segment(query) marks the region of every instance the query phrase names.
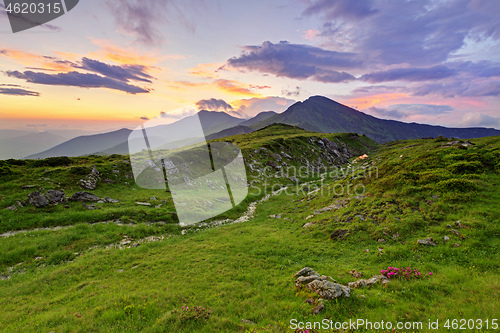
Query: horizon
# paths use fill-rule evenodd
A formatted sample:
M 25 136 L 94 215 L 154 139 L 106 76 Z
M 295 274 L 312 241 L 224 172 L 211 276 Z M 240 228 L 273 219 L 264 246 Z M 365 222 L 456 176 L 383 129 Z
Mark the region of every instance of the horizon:
M 0 30 L 2 34 L 0 45 L 0 130 L 9 129 L 36 131 L 66 130 L 102 132 L 120 128 L 133 128 L 160 115 L 169 116 L 172 122 L 203 109 L 221 111 L 242 118 L 250 118 L 263 111 L 283 112 L 294 103 L 315 95 L 321 95 L 377 118 L 451 127 L 482 127 L 500 129 L 500 56 L 499 3 L 479 1 L 421 1 L 412 3 L 368 1 L 354 5 L 347 0 L 308 2 L 284 0 L 271 4 L 259 0 L 250 5 L 219 1 L 197 3 L 152 1 L 146 2 L 107 0 L 102 2 L 81 2 L 67 14 L 41 26 L 15 34 L 11 33 L 5 6 L 0 4 Z

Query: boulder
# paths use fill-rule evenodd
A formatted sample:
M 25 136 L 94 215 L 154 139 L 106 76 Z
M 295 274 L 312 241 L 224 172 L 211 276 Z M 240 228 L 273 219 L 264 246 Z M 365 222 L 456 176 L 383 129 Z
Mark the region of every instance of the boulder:
M 48 190 L 45 195 L 49 202 L 52 203 L 61 203 L 66 201 L 64 190 Z
M 73 201 L 77 201 L 92 202 L 96 202 L 102 199 L 96 195 L 92 193 L 86 192 L 77 192 L 68 200 Z
M 322 298 L 327 299 L 334 299 L 342 296 L 346 297 L 350 297 L 350 288 L 340 285 L 341 284 L 331 282 L 327 280 L 314 280 L 307 285 L 308 289 L 313 292 L 317 294 Z
M 426 238 L 422 240 L 417 240 L 418 244 L 431 246 L 435 246 L 437 245 L 434 241 L 432 237 L 427 237 L 429 238 Z
M 44 207 L 50 204 L 49 203 L 49 202 L 45 196 L 41 193 L 37 191 L 33 192 L 28 195 L 28 199 L 29 203 L 33 205 L 38 208 Z
M 318 314 L 323 310 L 325 306 L 324 307 L 323 302 L 320 301 L 317 307 L 312 310 L 313 315 L 314 314 Z

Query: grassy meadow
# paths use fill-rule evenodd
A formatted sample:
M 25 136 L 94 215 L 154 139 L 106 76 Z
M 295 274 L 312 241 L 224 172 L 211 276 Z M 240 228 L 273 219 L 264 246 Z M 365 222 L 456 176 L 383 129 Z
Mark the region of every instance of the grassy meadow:
M 231 141 L 242 147 L 246 160 L 257 167 L 248 170 L 249 180 L 258 191 L 253 191 L 238 207 L 212 220 L 234 219 L 245 213 L 250 203 L 260 199 L 274 188 L 283 186 L 283 191 L 258 204 L 254 216 L 248 222 L 211 227 L 192 226 L 184 229 L 178 225 L 171 194 L 164 191 L 142 189 L 134 184 L 127 156 L 100 156 L 34 161 L 4 161 L 0 163 L 0 232 L 22 231 L 0 239 L 0 324 L 0 332 L 301 332 L 290 325 L 291 321 L 306 322 L 364 320 L 375 322 L 423 323 L 422 327 L 395 330 L 399 332 L 463 332 L 459 319 L 474 320 L 469 332 L 491 332 L 500 316 L 500 137 L 472 139 L 472 145 L 443 138 L 399 141 L 378 146 L 366 137 L 343 134 L 319 134 L 283 127 L 230 137 Z M 418 269 L 422 276 L 414 278 L 392 278 L 390 284 L 352 289 L 351 297 L 324 301 L 325 308 L 317 315 L 311 312 L 318 303 L 318 295 L 295 288 L 293 274 L 307 266 L 344 284 L 357 280 L 348 272 L 355 269 L 368 278 L 390 267 Z M 276 164 L 274 154 L 288 153 L 287 165 L 299 167 L 306 153 L 310 162 L 321 158 L 321 149 L 312 145 L 313 139 L 325 137 L 350 145 L 354 157 L 367 152 L 368 158 L 350 161 L 342 170 L 330 165 L 327 172 L 310 172 L 294 182 L 274 168 L 276 175 L 264 180 L 262 167 Z M 99 170 L 101 179 L 94 193 L 100 197 L 108 196 L 120 202 L 97 204 L 98 209 L 88 210 L 78 201 L 40 208 L 29 205 L 12 211 L 6 208 L 26 199 L 34 190 L 64 189 L 67 197 L 81 190 L 78 180 L 90 173 L 94 165 Z M 355 329 L 313 329 L 308 332 L 381 332 L 385 330 L 360 327 Z M 431 236 L 435 246 L 418 243 Z M 440 323 L 437 330 L 428 327 L 428 321 Z M 254 151 L 266 146 L 268 155 Z M 314 297 L 314 306 L 304 302 Z M 145 207 L 135 202 L 151 203 Z

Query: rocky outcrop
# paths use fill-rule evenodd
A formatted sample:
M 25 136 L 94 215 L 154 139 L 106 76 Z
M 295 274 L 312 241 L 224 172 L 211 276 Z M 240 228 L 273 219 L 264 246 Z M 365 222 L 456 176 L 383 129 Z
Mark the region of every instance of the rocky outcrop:
M 375 275 L 368 279 L 360 279 L 356 281 L 347 283 L 349 284 L 346 285 L 351 288 L 358 288 L 367 286 L 371 286 L 379 282 L 379 280 L 382 285 L 384 285 L 390 282 L 390 281 L 386 276 L 382 275 Z
M 96 202 L 102 199 L 96 195 L 92 193 L 86 192 L 77 192 L 68 200 L 73 201 L 92 202 Z
M 339 284 L 329 276 L 319 275 L 316 271 L 309 267 L 305 267 L 296 273 L 294 276 L 296 278 L 295 282 L 295 286 L 300 289 L 302 288 L 306 288 L 315 293 L 324 299 L 334 299 L 342 296 L 346 297 L 350 297 L 350 288 Z
M 38 208 L 44 207 L 50 204 L 56 205 L 60 203 L 66 202 L 66 198 L 63 190 L 49 190 L 44 194 L 37 191 L 33 192 L 28 195 L 28 202 L 34 206 Z

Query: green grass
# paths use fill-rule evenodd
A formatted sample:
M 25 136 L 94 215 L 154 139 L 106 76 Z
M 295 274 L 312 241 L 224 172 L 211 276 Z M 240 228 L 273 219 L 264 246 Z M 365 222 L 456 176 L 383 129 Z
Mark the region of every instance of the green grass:
M 372 321 L 411 322 L 422 321 L 426 333 L 428 320 L 439 320 L 441 332 L 459 332 L 442 328 L 447 319 L 500 319 L 500 225 L 500 171 L 499 167 L 500 136 L 472 140 L 476 145 L 467 149 L 446 146 L 447 141 L 415 140 L 385 144 L 367 159 L 352 164 L 351 173 L 343 178 L 334 173 L 322 180 L 312 177 L 308 192 L 295 187 L 260 204 L 253 219 L 244 223 L 207 229 L 181 236 L 179 227 L 172 222 L 145 224 L 159 212 L 149 207 L 128 207 L 134 201 L 149 200 L 150 192 L 138 189 L 125 193 L 115 183 L 94 192 L 122 200 L 124 206 L 116 206 L 117 213 L 136 220 L 136 225 L 94 224 L 81 223 L 93 213 L 104 214 L 104 210 L 73 212 L 77 207 L 49 213 L 55 215 L 54 225 L 77 224 L 70 228 L 27 232 L 0 240 L 1 266 L 5 274 L 7 267 L 13 267 L 11 278 L 0 282 L 0 301 L 4 306 L 0 314 L 1 332 L 255 332 L 293 332 L 287 328 L 291 319 L 311 322 L 324 320 L 347 321 L 360 318 Z M 315 295 L 295 289 L 292 275 L 306 265 L 345 284 L 355 279 L 347 272 L 355 268 L 367 278 L 390 266 L 418 268 L 422 273 L 433 272 L 433 276 L 412 280 L 394 280 L 385 286 L 378 285 L 354 290 L 351 297 L 325 302 L 326 309 L 314 316 L 304 300 Z M 119 243 L 126 236 L 135 241 L 151 235 L 173 235 L 163 240 L 125 249 L 104 249 L 106 245 Z M 18 186 L 32 179 L 16 176 L 0 185 L 8 194 L 1 205 L 10 205 L 27 194 L 17 196 Z M 279 151 L 285 147 L 300 149 L 301 136 L 284 138 L 272 151 Z M 188 314 L 181 306 L 200 306 L 210 310 L 210 315 L 197 318 Z M 6 216 L 31 221 L 24 212 L 1 210 L 3 227 Z M 339 187 L 354 189 L 357 185 L 364 190 L 361 197 L 339 193 Z M 235 211 L 225 213 L 225 217 L 236 217 L 261 193 L 249 199 Z M 337 229 L 348 229 L 349 233 L 344 240 L 333 240 L 328 237 Z M 416 240 L 432 236 L 439 244 L 434 247 L 419 245 Z M 316 210 L 332 205 L 339 200 L 344 200 L 346 206 L 315 214 Z M 43 170 L 34 168 L 33 180 L 49 166 Z M 458 230 L 463 237 L 453 234 L 447 224 Z M 256 149 L 248 138 L 248 153 Z M 65 213 L 73 223 L 63 223 Z M 114 157 L 110 165 L 118 163 L 121 157 Z M 314 222 L 312 227 L 302 228 L 306 222 Z M 27 166 L 8 166 L 15 171 Z M 462 229 L 454 225 L 457 220 L 461 221 Z M 66 187 L 74 182 L 69 175 Z M 244 323 L 242 319 L 253 321 L 255 325 Z M 445 235 L 451 239 L 445 244 L 443 240 Z M 247 139 L 237 136 L 240 144 Z M 276 214 L 281 214 L 281 218 L 269 218 Z M 317 187 L 317 193 L 306 195 Z M 45 214 L 35 211 L 34 216 Z

